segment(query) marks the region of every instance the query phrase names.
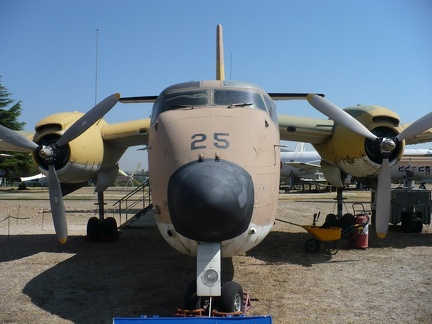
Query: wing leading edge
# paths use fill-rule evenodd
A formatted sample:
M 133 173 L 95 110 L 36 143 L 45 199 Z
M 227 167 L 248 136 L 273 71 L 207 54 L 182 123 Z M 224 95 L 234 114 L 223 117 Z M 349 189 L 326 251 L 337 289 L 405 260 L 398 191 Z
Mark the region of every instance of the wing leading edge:
M 279 123 L 280 139 L 283 140 L 301 142 L 305 142 L 313 144 L 318 144 L 323 142 L 332 136 L 334 125 L 334 121 L 325 119 L 301 117 L 284 115 L 279 115 L 278 118 Z

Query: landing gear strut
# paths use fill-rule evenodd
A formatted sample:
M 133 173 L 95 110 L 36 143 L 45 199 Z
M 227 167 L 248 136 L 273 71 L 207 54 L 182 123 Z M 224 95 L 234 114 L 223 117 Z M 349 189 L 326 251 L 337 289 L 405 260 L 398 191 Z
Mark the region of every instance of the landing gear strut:
M 246 303 L 241 285 L 236 282 L 229 281 L 221 285 L 221 243 L 199 243 L 197 247 L 197 278 L 189 284 L 184 297 L 184 308 L 186 313 L 199 311 L 199 314 L 204 313 L 209 316 L 216 314 L 218 315 L 227 313 L 237 315 L 239 315 L 244 312 Z
M 99 240 L 101 239 L 106 240 L 114 240 L 118 237 L 117 224 L 115 218 L 111 217 L 107 217 L 105 220 L 104 213 L 105 215 L 104 207 L 105 206 L 103 192 L 98 192 L 98 202 L 97 202 L 99 214 L 99 218 L 95 217 L 91 217 L 88 221 L 87 226 L 87 240 Z

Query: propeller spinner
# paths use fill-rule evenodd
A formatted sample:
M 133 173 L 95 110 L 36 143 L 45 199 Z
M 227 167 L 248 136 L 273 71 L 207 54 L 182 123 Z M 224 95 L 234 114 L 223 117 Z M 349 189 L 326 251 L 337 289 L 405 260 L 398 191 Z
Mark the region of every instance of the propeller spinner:
M 378 137 L 357 120 L 343 110 L 326 99 L 314 94 L 308 94 L 307 99 L 312 106 L 325 115 L 349 129 L 371 140 L 376 141 L 380 148 L 382 159 L 381 168 L 378 177 L 377 196 L 376 219 L 376 230 L 378 238 L 384 238 L 387 234 L 390 218 L 391 190 L 391 170 L 389 160 L 390 154 L 396 147 L 399 142 L 405 139 L 416 135 L 432 127 L 432 112 L 424 116 L 413 123 L 394 138 Z
M 112 109 L 121 96 L 117 93 L 108 97 L 99 103 L 79 119 L 70 127 L 63 134 L 55 143 L 43 147 L 32 141 L 15 131 L 0 125 L 0 139 L 19 147 L 35 151 L 39 153 L 40 157 L 44 159 L 48 165 L 49 172 L 48 175 L 50 202 L 55 230 L 58 239 L 61 243 L 65 243 L 67 239 L 67 224 L 65 214 L 61 188 L 54 165 L 60 147 L 66 145 L 83 133 L 106 114 L 111 109 Z

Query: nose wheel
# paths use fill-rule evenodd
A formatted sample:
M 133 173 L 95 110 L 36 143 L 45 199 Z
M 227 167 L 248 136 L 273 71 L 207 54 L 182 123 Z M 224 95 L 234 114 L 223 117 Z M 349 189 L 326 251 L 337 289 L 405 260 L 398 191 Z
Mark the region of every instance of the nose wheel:
M 239 283 L 232 281 L 224 283 L 222 287 L 221 294 L 219 302 L 219 307 L 221 312 L 239 312 L 243 313 L 245 308 L 244 306 L 244 302 L 243 289 Z
M 192 280 L 188 286 L 184 298 L 184 308 L 185 312 L 199 312 L 209 314 L 236 314 L 238 315 L 244 313 L 246 303 L 242 286 L 238 283 L 234 281 L 229 281 L 223 284 L 221 290 L 221 295 L 217 297 L 199 296 L 197 294 L 197 289 L 196 280 Z

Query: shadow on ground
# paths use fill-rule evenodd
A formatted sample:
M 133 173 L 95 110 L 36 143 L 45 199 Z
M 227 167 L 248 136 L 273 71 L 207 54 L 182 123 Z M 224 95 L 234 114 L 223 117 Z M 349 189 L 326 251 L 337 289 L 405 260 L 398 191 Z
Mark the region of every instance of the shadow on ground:
M 70 236 L 66 245 L 59 245 L 51 235 L 27 235 L 13 236 L 8 242 L 6 237 L 0 237 L 2 244 L 0 258 L 2 262 L 33 256 L 43 252 L 70 253 L 71 257 L 54 265 L 50 268 L 31 279 L 25 286 L 23 291 L 37 307 L 75 323 L 110 323 L 113 317 L 148 315 L 172 316 L 177 307 L 183 307 L 183 296 L 188 283 L 196 277 L 196 258 L 186 256 L 176 251 L 165 242 L 156 228 L 124 229 L 120 239 L 114 242 L 90 242 L 79 236 Z M 232 259 L 226 259 L 223 263 L 225 281 L 232 279 L 233 274 Z

